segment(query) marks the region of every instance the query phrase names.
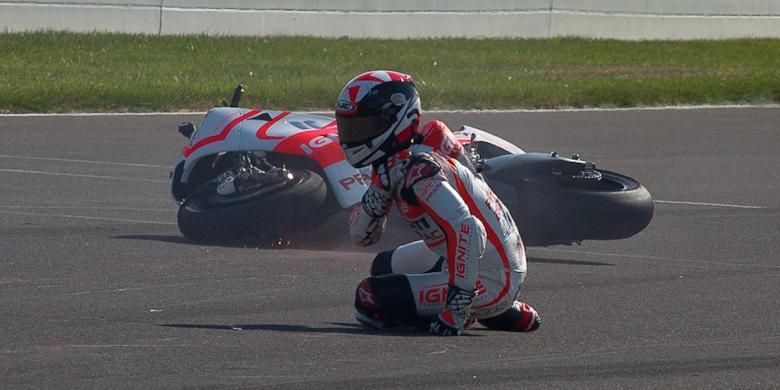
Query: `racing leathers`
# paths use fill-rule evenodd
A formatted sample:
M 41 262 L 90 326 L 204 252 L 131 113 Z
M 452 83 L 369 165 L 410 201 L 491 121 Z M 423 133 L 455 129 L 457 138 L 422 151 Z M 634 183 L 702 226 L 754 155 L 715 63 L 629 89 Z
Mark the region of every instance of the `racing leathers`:
M 419 142 L 388 158 L 386 162 L 374 166 L 371 184 L 350 218 L 350 234 L 355 243 L 365 246 L 374 244 L 380 239 L 391 206 L 395 203 L 401 215 L 421 240 L 379 255 L 372 266 L 372 276 L 361 283 L 356 292 L 356 316 L 360 321 L 376 327 L 400 324 L 428 326 L 431 332 L 443 335 L 456 335 L 461 333 L 470 319 L 483 319 L 495 317 L 512 308 L 525 276 L 526 262 L 522 241 L 517 228 L 508 210 L 470 165 L 461 145 L 443 123 L 434 120 L 419 129 Z

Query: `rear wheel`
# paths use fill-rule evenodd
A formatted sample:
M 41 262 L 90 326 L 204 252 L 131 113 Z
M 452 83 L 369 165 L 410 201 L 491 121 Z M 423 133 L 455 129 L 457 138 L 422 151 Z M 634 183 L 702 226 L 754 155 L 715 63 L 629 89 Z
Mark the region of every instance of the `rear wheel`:
M 567 244 L 584 240 L 605 240 L 626 238 L 635 235 L 646 227 L 652 218 L 654 210 L 652 198 L 646 188 L 630 177 L 609 171 L 597 170 L 596 178 L 577 178 L 567 177 L 549 181 L 530 181 L 517 183 L 517 201 L 512 211 L 520 230 L 527 245 L 542 245 Z

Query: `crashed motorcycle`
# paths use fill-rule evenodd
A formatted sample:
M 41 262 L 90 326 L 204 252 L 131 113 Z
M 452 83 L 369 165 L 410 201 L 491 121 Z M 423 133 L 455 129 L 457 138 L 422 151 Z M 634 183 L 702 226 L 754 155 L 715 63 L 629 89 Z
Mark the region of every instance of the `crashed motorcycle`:
M 370 181 L 370 168 L 356 169 L 346 161 L 339 145 L 335 121 L 330 117 L 305 113 L 243 108 L 237 107 L 243 90 L 240 85 L 235 91 L 230 106 L 210 109 L 198 127 L 191 123 L 180 124 L 178 131 L 188 139 L 171 173 L 171 196 L 179 203 L 178 226 L 184 237 L 196 242 L 244 241 L 287 242 L 292 238 L 315 239 L 346 231 L 347 212 L 360 201 Z M 464 125 L 455 134 L 466 150 L 474 166 L 511 212 L 527 246 L 569 245 L 587 240 L 609 240 L 626 238 L 641 232 L 652 219 L 654 208 L 651 195 L 639 182 L 625 175 L 599 168 L 575 155 L 569 158 L 553 153 L 529 153 L 496 135 Z M 402 218 L 390 218 L 399 223 Z

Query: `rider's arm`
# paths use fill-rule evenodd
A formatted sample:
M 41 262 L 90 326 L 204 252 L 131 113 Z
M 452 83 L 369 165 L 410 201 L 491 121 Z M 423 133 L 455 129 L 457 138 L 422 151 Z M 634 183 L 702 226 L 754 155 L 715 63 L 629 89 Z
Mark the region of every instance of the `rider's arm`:
M 349 223 L 350 235 L 354 243 L 360 246 L 367 246 L 372 245 L 378 242 L 384 230 L 388 212 L 392 203 L 390 196 L 373 182 L 364 194 L 361 203 L 354 207 L 350 216 Z
M 485 251 L 486 239 L 486 232 L 481 222 L 471 214 L 464 198 L 470 196 L 467 189 L 463 189 L 462 195 L 456 190 L 458 184 L 449 182 L 441 167 L 434 161 L 429 158 L 415 158 L 413 163 L 408 169 L 400 195 L 406 202 L 419 205 L 445 233 L 444 250 L 437 250 L 446 258 L 449 275 L 449 284 L 468 291 L 474 290 L 478 274 L 479 263 Z

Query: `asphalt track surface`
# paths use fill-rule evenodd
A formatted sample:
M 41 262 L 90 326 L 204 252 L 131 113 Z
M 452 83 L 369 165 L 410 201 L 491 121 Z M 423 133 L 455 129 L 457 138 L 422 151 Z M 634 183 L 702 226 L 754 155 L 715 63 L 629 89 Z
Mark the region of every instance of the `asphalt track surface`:
M 537 308 L 545 321 L 533 335 L 492 332 L 476 326 L 460 338 L 441 338 L 413 332 L 378 332 L 360 328 L 350 316 L 355 285 L 368 273 L 371 254 L 352 249 L 326 250 L 316 248 L 272 249 L 196 245 L 182 239 L 175 224 L 176 208 L 168 196 L 168 169 L 185 141 L 176 131 L 177 122 L 198 116 L 0 117 L 0 388 L 110 389 L 133 388 L 414 388 L 437 389 L 468 388 L 780 388 L 780 196 L 780 108 L 691 109 L 687 110 L 437 114 L 451 126 L 466 123 L 495 132 L 530 151 L 576 152 L 602 166 L 640 179 L 657 199 L 655 219 L 645 231 L 630 239 L 569 247 L 529 248 L 529 274 L 522 298 Z

